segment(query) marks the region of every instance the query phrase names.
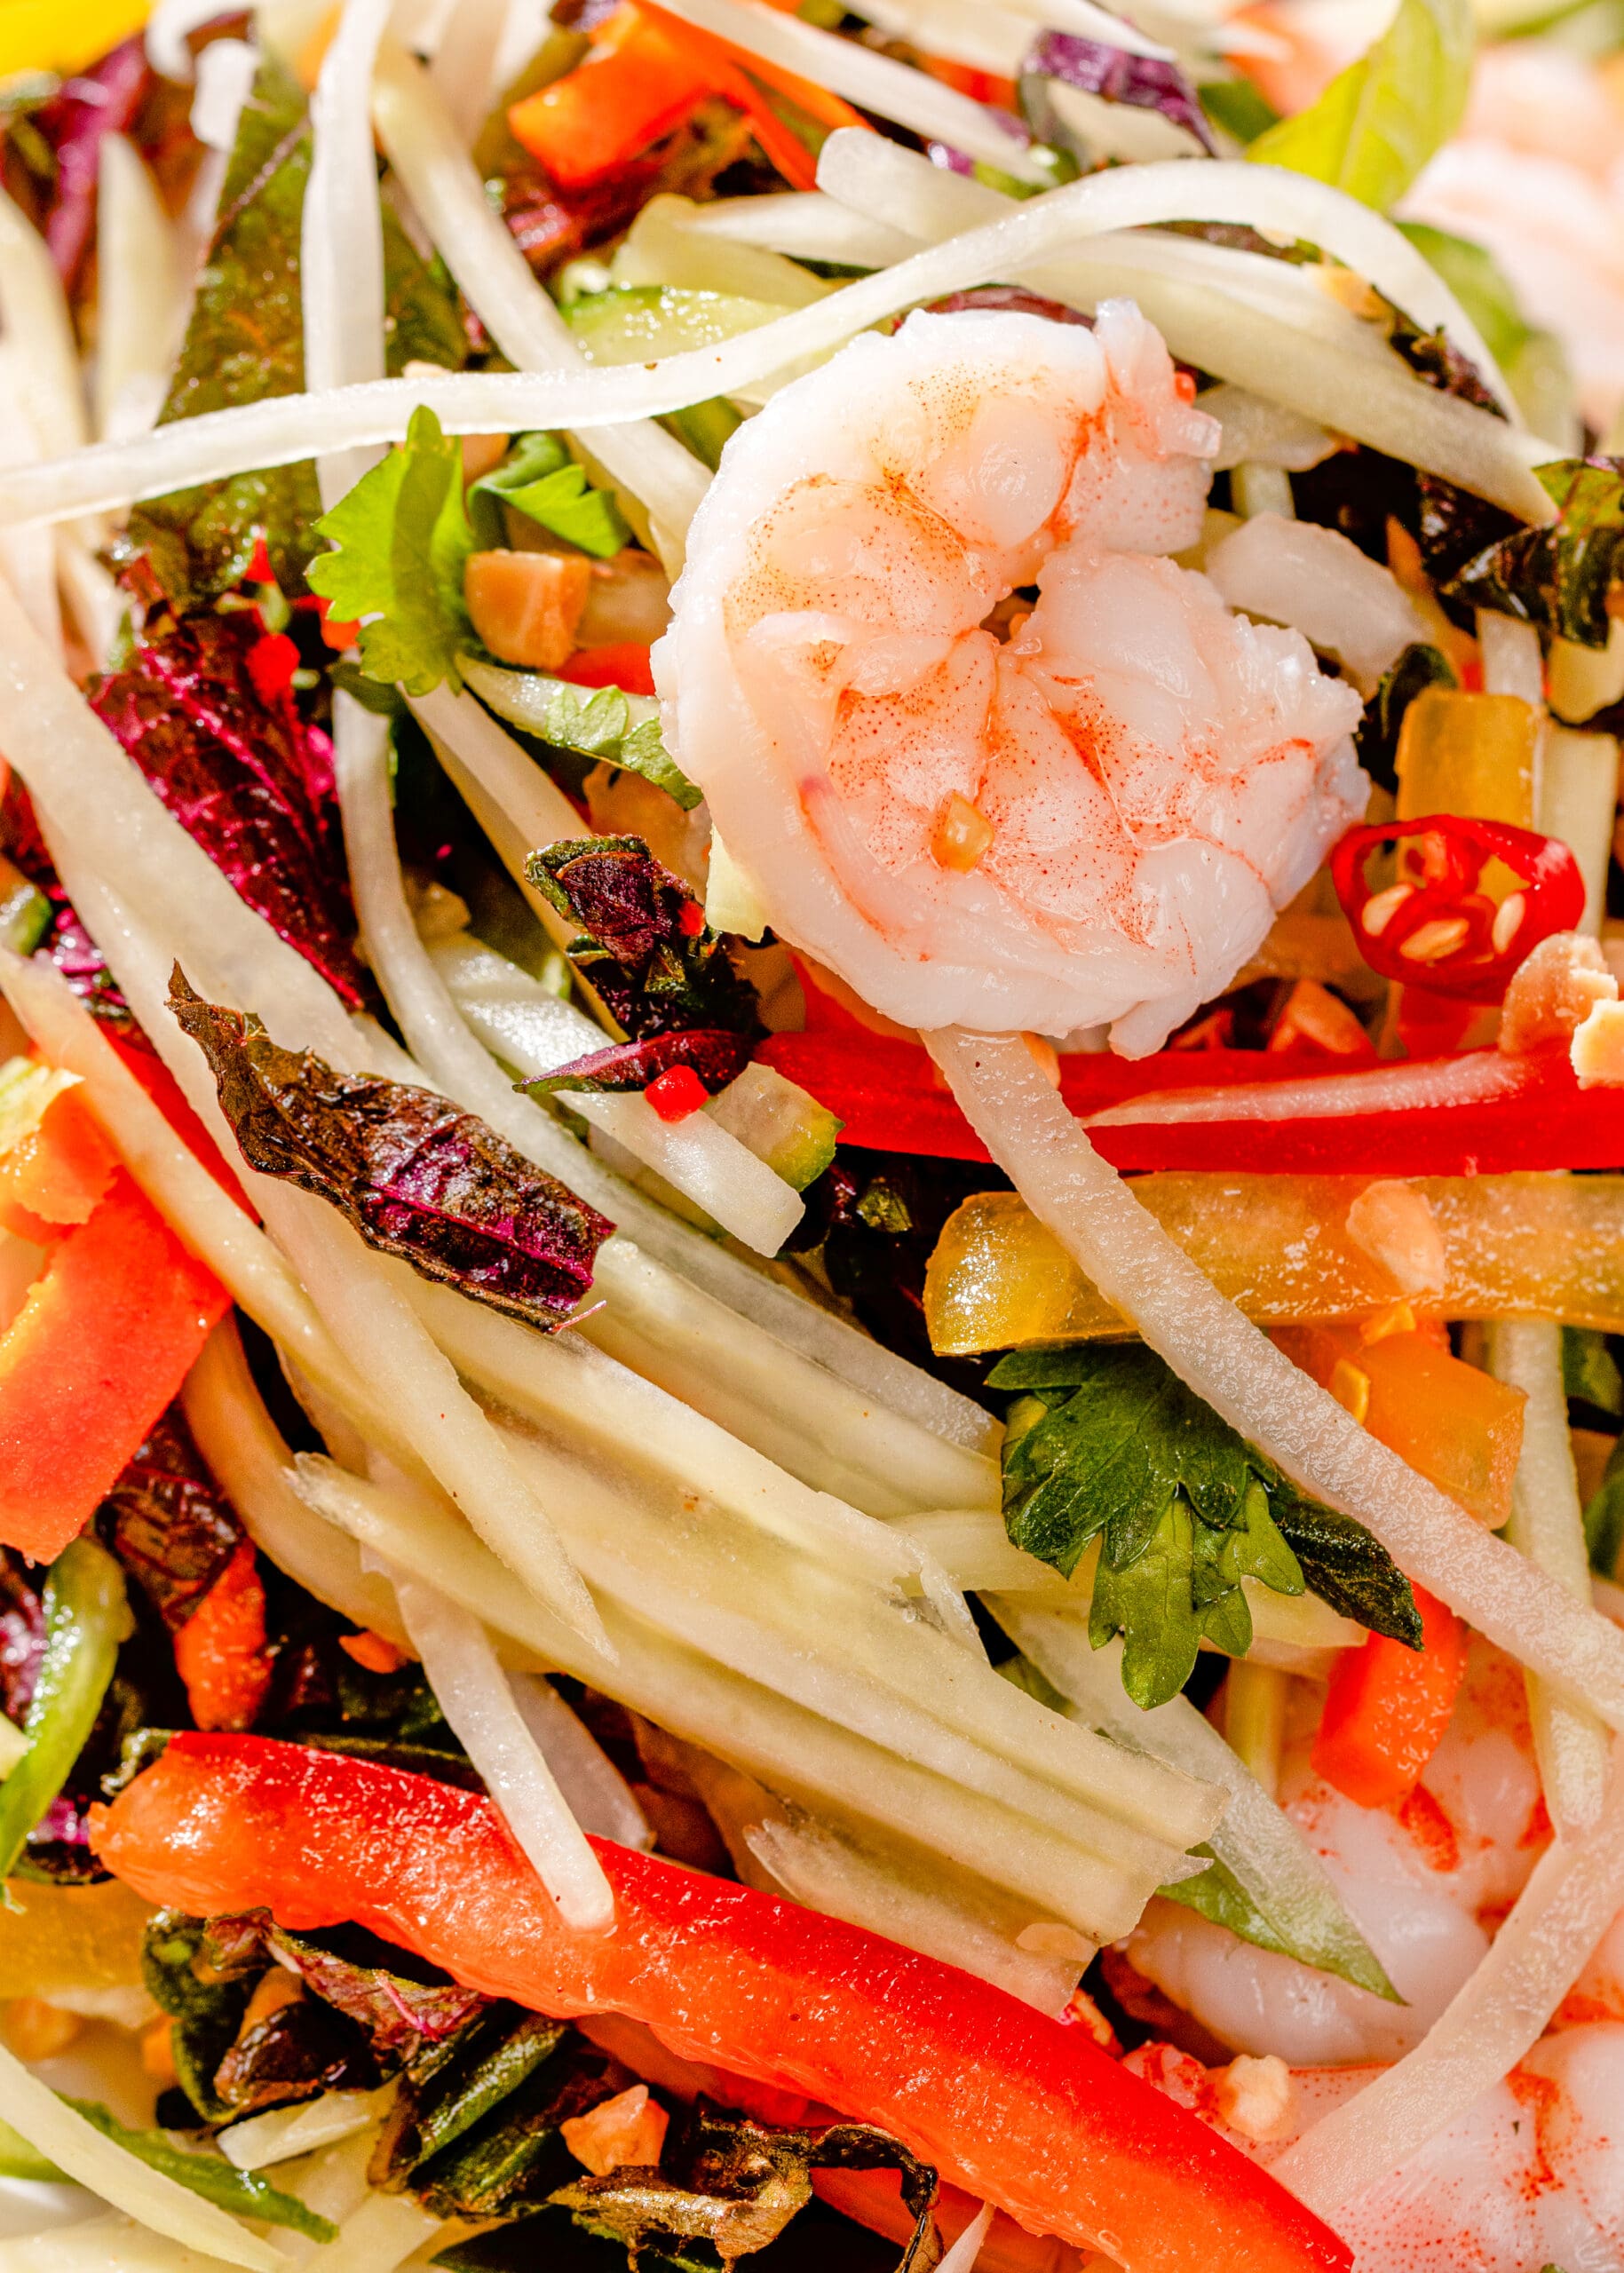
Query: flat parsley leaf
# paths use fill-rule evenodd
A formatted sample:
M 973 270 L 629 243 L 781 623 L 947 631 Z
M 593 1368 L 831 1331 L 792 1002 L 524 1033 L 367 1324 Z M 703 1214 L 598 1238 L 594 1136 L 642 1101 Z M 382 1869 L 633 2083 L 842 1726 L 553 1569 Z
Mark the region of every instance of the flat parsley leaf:
M 463 571 L 475 545 L 463 500 L 462 447 L 457 438 L 445 436 L 432 411 L 422 407 L 414 413 L 405 444 L 384 458 L 316 526 L 336 548 L 311 562 L 307 577 L 313 590 L 329 599 L 338 620 L 360 622 L 360 662 L 366 676 L 422 696 L 446 680 L 460 690 L 457 657 L 473 636 L 463 596 Z
M 533 432 L 519 436 L 503 463 L 472 485 L 467 497 L 476 541 L 481 550 L 502 548 L 508 542 L 502 508 L 508 506 L 561 539 L 596 558 L 611 558 L 631 541 L 631 533 L 611 496 L 591 487 L 586 474 L 558 436 L 548 432 Z
M 1475 39 L 1473 15 L 1467 0 L 1404 0 L 1389 28 L 1367 53 L 1342 72 L 1311 107 L 1266 129 L 1247 148 L 1248 158 L 1330 182 L 1365 203 L 1385 212 L 1404 194 L 1432 154 L 1455 131 L 1466 107 Z
M 629 694 L 615 686 L 588 690 L 539 672 L 502 668 L 465 656 L 461 666 L 469 685 L 496 715 L 552 747 L 639 774 L 670 795 L 684 811 L 693 811 L 703 795 L 685 776 L 669 754 L 662 739 L 657 701 L 639 694 Z
M 1152 1350 L 1139 1344 L 1073 1346 L 1013 1353 L 993 1369 L 987 1385 L 1023 1392 L 1010 1407 L 1003 1453 L 1004 1514 L 1010 1540 L 1070 1577 L 1091 1541 L 1100 1540 L 1089 1628 L 1096 1648 L 1122 1633 L 1124 1689 L 1145 1708 L 1176 1695 L 1188 1677 L 1202 1639 L 1235 1656 L 1250 1647 L 1253 1628 L 1240 1581 L 1248 1577 L 1283 1595 L 1300 1595 L 1307 1586 L 1364 1625 L 1418 1646 L 1421 1629 L 1407 1580 L 1360 1525 L 1305 1497 L 1192 1391 Z
M 1446 600 L 1505 612 L 1580 645 L 1603 648 L 1610 637 L 1609 594 L 1624 574 L 1624 459 L 1600 457 L 1557 460 L 1536 469 L 1537 477 L 1557 508 L 1557 518 L 1549 527 L 1517 527 L 1486 544 L 1459 566 L 1443 590 Z

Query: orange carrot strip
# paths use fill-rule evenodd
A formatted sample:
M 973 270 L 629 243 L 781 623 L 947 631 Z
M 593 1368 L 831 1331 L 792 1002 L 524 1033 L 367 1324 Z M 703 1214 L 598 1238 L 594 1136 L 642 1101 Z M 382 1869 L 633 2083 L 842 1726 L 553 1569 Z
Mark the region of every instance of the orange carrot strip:
M 174 1653 L 197 1726 L 207 1730 L 235 1730 L 249 1728 L 262 1703 L 272 1675 L 266 1651 L 265 1596 L 252 1543 L 244 1539 L 228 1565 L 174 1637 Z
M 1383 1636 L 1371 1635 L 1360 1648 L 1341 1652 L 1331 1676 L 1327 1704 L 1311 1755 L 1314 1770 L 1355 1803 L 1370 1808 L 1390 1806 L 1409 1795 L 1447 1729 L 1465 1668 L 1466 1629 L 1450 1611 L 1418 1587 L 1414 1590 L 1423 1627 L 1423 1647 L 1418 1652 Z

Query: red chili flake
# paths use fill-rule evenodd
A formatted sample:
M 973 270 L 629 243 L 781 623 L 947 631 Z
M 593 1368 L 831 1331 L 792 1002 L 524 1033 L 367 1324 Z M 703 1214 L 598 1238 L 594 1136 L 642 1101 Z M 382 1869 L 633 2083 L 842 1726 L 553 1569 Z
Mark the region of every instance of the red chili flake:
M 254 550 L 245 574 L 245 582 L 257 584 L 274 584 L 277 581 L 265 535 L 261 533 L 257 540 Z
M 685 1120 L 705 1105 L 709 1092 L 691 1066 L 678 1065 L 671 1068 L 651 1082 L 643 1093 L 659 1118 L 667 1124 L 675 1124 Z
M 678 914 L 678 929 L 685 937 L 698 938 L 706 929 L 706 919 L 703 908 L 697 901 L 688 900 L 684 903 Z

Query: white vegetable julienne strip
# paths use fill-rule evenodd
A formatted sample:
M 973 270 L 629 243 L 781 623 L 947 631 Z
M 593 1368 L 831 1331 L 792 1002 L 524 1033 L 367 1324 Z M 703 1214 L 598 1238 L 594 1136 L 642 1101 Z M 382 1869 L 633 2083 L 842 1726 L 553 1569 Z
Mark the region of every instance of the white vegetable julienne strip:
M 1582 1508 L 1570 1438 L 1560 1327 L 1540 1320 L 1500 1320 L 1487 1326 L 1488 1365 L 1495 1377 L 1525 1394 L 1522 1445 L 1513 1485 L 1512 1511 L 1506 1535 L 1513 1547 L 1567 1588 L 1578 1602 L 1589 1603 L 1590 1576 Z M 1528 1699 L 1534 1746 L 1549 1812 L 1559 1837 L 1571 1837 L 1595 1826 L 1604 1801 L 1611 1749 L 1605 1729 L 1594 1714 L 1552 1694 L 1544 1682 L 1528 1675 Z
M 341 694 L 335 708 L 338 781 L 352 882 L 371 962 L 410 1047 L 434 1079 L 539 1164 L 555 1173 L 568 1146 L 557 1125 L 542 1108 L 519 1096 L 468 1028 L 417 935 L 403 891 L 389 799 L 386 725 Z M 792 1187 L 705 1114 L 668 1127 L 642 1096 L 574 1097 L 584 1118 L 609 1130 L 741 1239 L 766 1254 L 775 1254 L 803 1217 L 804 1203 Z M 493 727 L 540 786 L 524 785 L 537 804 L 559 796 L 542 772 Z M 552 1061 L 547 1072 L 584 1050 L 604 1047 L 607 1038 L 592 1027 L 588 1039 Z
M 902 1826 L 922 1845 L 1064 1917 L 1086 1901 L 1099 1917 L 1135 1917 L 1152 1887 L 1108 1868 L 1055 1833 L 909 1762 L 674 1643 L 607 1600 L 603 1606 L 618 1659 L 608 1675 L 588 1658 L 579 1639 L 513 1584 L 500 1563 L 426 1494 L 380 1491 L 318 1460 L 299 1459 L 300 1484 L 314 1508 L 392 1563 L 424 1579 L 542 1662 L 587 1679 L 665 1728 L 760 1775 L 880 1825 Z
M 8 582 L 49 651 L 59 656 L 64 653 L 64 628 L 58 576 L 59 550 L 71 539 L 72 531 L 36 526 L 0 531 L 0 574 Z M 26 345 L 19 339 L 9 337 L 0 339 L 0 459 L 16 465 L 39 462 L 42 453 L 28 406 L 25 387 Z
M 1224 431 L 1223 445 L 1213 463 L 1215 471 L 1225 471 L 1247 462 L 1280 467 L 1289 471 L 1305 471 L 1335 453 L 1338 443 L 1323 428 L 1278 404 L 1227 383 L 1206 389 L 1197 399 L 1197 407 L 1217 419 Z
M 941 2261 L 937 2273 L 973 2273 L 990 2230 L 994 2214 L 994 2206 L 989 2202 L 982 2205 L 976 2215 L 955 2239 Z
M 1384 1065 L 1366 1072 L 1296 1082 L 1238 1084 L 1231 1090 L 1207 1089 L 1150 1094 L 1089 1116 L 1087 1127 L 1143 1122 L 1166 1124 L 1244 1119 L 1287 1121 L 1354 1114 L 1412 1112 L 1484 1103 L 1512 1093 L 1537 1077 L 1519 1060 L 1495 1053 L 1475 1052 L 1429 1063 Z
M 99 145 L 97 222 L 97 354 L 94 387 L 97 432 L 103 440 L 144 432 L 154 424 L 162 408 L 171 366 L 183 336 L 190 297 L 176 234 L 151 174 L 133 145 L 121 134 L 107 134 Z
M 0 326 L 8 338 L 25 344 L 24 389 L 27 409 L 43 450 L 61 453 L 79 448 L 88 440 L 89 429 L 82 367 L 61 280 L 43 239 L 8 195 L 0 191 Z
M 1312 2127 L 1272 2166 L 1274 2174 L 1308 2205 L 1327 2217 L 1398 2168 L 1513 2069 L 1536 2042 L 1616 1913 L 1624 1871 L 1624 1777 L 1616 1758 L 1604 1808 L 1591 1832 L 1549 1846 L 1480 1964 L 1418 2047 Z
M 253 2273 L 280 2273 L 289 2261 L 280 2250 L 255 2236 L 226 2212 L 136 2158 L 69 2107 L 8 2049 L 0 2045 L 0 2117 L 62 2171 L 154 2231 Z
M 1018 78 L 1022 63 L 1034 44 L 1034 31 L 1031 22 L 985 0 L 865 0 L 859 13 L 891 37 L 913 43 L 935 56 L 1007 78 Z M 1121 45 L 1139 38 L 1121 19 L 1109 16 L 1101 9 L 1095 38 Z
M 147 20 L 145 35 L 146 51 L 154 71 L 178 83 L 189 83 L 194 75 L 194 62 L 188 42 L 189 35 L 217 18 L 218 12 L 212 0 L 158 0 Z
M 400 1647 L 408 1644 L 389 1583 L 363 1570 L 359 1550 L 345 1534 L 312 1520 L 310 1509 L 292 1488 L 289 1473 L 292 1457 L 258 1395 L 234 1322 L 228 1319 L 216 1329 L 188 1376 L 183 1393 L 184 1409 L 196 1443 L 256 1545 L 282 1571 L 323 1604 Z
M 501 91 L 498 66 L 511 13 L 510 0 L 459 0 L 452 22 L 452 36 L 440 41 L 432 66 L 431 79 L 448 119 L 464 145 L 471 145 Z
M 398 44 L 384 43 L 373 97 L 374 117 L 387 155 L 426 230 L 462 290 L 508 359 L 525 372 L 572 371 L 584 367 L 573 335 L 488 201 L 478 170 L 426 73 Z M 652 424 L 639 422 L 594 438 L 595 456 L 612 478 L 646 507 L 668 569 L 679 569 L 687 527 L 709 481 L 709 472 L 673 436 Z
M 300 265 L 305 384 L 311 392 L 379 379 L 385 375 L 385 279 L 377 167 L 370 118 L 370 92 L 380 41 L 389 22 L 392 0 L 345 0 L 337 30 L 328 49 L 311 104 L 313 152 L 303 207 Z M 316 468 L 322 504 L 329 511 L 378 459 L 375 447 L 318 455 Z
M 1364 1524 L 1408 1573 L 1502 1648 L 1618 1726 L 1624 1726 L 1624 1635 L 1493 1536 L 1375 1439 L 1224 1298 L 1096 1152 L 1018 1035 L 987 1039 L 949 1030 L 927 1038 L 967 1118 L 1036 1214 L 1112 1302 L 1196 1392 L 1311 1493 Z
M 644 1852 L 654 1847 L 655 1835 L 630 1786 L 582 1721 L 544 1676 L 519 1671 L 508 1675 L 514 1700 L 527 1730 L 547 1761 L 564 1799 L 583 1831 Z
M 1228 1805 L 1208 1843 L 1260 1906 L 1285 1932 L 1312 1947 L 1341 1950 L 1355 1968 L 1372 1962 L 1368 1950 L 1317 1856 L 1300 1832 L 1201 1713 L 1181 1696 L 1145 1712 L 1135 1706 L 1122 1687 L 1121 1638 L 1095 1652 L 1084 1622 L 1000 1596 L 990 1607 L 1018 1648 L 1089 1722 L 1129 1746 L 1216 1786 L 1228 1795 Z
M 1478 368 L 1510 419 L 1519 419 L 1514 400 L 1478 329 L 1439 273 L 1385 217 L 1328 184 L 1278 168 L 1236 162 L 1170 162 L 1129 170 L 1158 176 L 1120 226 L 1191 220 L 1246 226 L 1288 244 L 1305 239 L 1368 281 L 1425 329 L 1443 329 Z M 881 139 L 848 129 L 831 136 L 820 156 L 819 186 L 879 210 L 871 201 L 879 184 L 892 186 L 923 162 Z M 970 183 L 989 218 L 999 193 Z M 1064 190 L 1030 202 L 1046 205 Z
M 684 290 L 708 292 L 787 309 L 809 305 L 839 289 L 777 253 L 733 241 L 719 249 L 706 234 L 689 227 L 691 218 L 705 210 L 684 198 L 661 194 L 643 207 L 615 254 L 610 272 L 615 285 L 670 287 Z
M 918 242 L 882 218 L 859 214 L 821 192 L 790 192 L 717 201 L 695 206 L 683 225 L 689 234 L 775 251 L 789 257 L 880 269 L 915 253 Z
M 385 2087 L 380 2091 L 329 2090 L 314 2101 L 273 2109 L 233 2125 L 217 2135 L 217 2143 L 229 2162 L 241 2171 L 260 2170 L 355 2136 L 378 2121 L 393 2087 Z
M 1002 115 L 904 63 L 749 0 L 666 0 L 671 12 L 875 114 L 1027 182 L 1042 185 L 1052 179 L 1051 169 L 1032 154 L 1024 129 L 1013 131 Z
M 402 1620 L 440 1707 L 567 1925 L 578 1932 L 601 1932 L 614 1921 L 614 1905 L 607 1879 L 560 1792 L 552 1770 L 519 1711 L 485 1628 L 475 1617 L 420 1580 L 390 1569 Z
M 1009 210 L 1003 217 L 763 327 L 645 368 L 384 381 L 327 395 L 282 398 L 177 423 L 129 445 L 98 447 L 41 467 L 0 471 L 0 523 L 69 518 L 250 470 L 294 463 L 317 450 L 401 440 L 417 404 L 432 407 L 449 432 L 492 433 L 540 426 L 598 432 L 740 391 L 826 351 L 897 312 L 988 281 L 1034 270 L 1094 234 L 1188 218 L 1191 203 L 1232 205 L 1241 221 L 1274 226 L 1284 195 L 1317 190 L 1304 177 L 1281 175 L 1260 198 L 1269 169 L 1177 162 L 1111 169 Z M 1549 523 L 1556 507 L 1530 471 L 1546 447 L 1488 412 L 1438 392 L 1398 369 L 1385 393 L 1362 371 L 1335 424 L 1358 439 L 1370 439 L 1536 523 Z M 1319 404 L 1283 392 L 1274 375 L 1284 325 L 1264 329 L 1256 353 L 1244 349 L 1250 312 L 1230 309 L 1228 328 L 1216 321 L 1230 377 L 1319 416 Z M 1189 186 L 1222 174 L 1227 186 L 1222 200 Z M 1382 434 L 1362 435 L 1371 410 L 1382 413 Z M 1414 432 L 1394 431 L 1400 402 Z
M 342 2223 L 337 2239 L 329 2245 L 338 2253 L 334 2261 L 347 2273 L 392 2273 L 446 2230 L 443 2223 L 408 2195 L 387 2195 L 373 2191 Z

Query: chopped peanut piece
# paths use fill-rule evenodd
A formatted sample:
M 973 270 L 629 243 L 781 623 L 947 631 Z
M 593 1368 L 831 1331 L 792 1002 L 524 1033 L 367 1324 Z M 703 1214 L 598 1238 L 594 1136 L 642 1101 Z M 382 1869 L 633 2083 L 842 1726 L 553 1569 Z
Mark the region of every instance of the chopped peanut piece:
M 49 2059 L 65 2051 L 78 2037 L 84 2024 L 80 2016 L 37 1997 L 27 1996 L 12 1999 L 4 2010 L 4 2035 L 7 2044 L 19 2058 L 30 2063 Z
M 647 2086 L 640 2083 L 604 2102 L 582 2116 L 565 2120 L 559 2127 L 566 2148 L 594 2176 L 604 2176 L 619 2167 L 658 2166 L 669 2119 L 665 2110 L 651 2099 Z
M 504 662 L 537 669 L 556 670 L 573 652 L 590 582 L 591 565 L 583 556 L 496 550 L 472 554 L 465 570 L 464 596 L 476 633 L 487 649 Z
M 1313 979 L 1299 979 L 1293 986 L 1269 1039 L 1269 1049 L 1279 1052 L 1305 1041 L 1335 1055 L 1371 1057 L 1374 1052 L 1365 1029 L 1353 1011 L 1328 989 Z
M 1098 2047 L 1115 2057 L 1121 2057 L 1122 2048 L 1111 2023 L 1097 2004 L 1080 1985 L 1073 1993 L 1061 2016 L 1067 2024 L 1080 2026 Z
M 1061 1072 L 1058 1052 L 1053 1043 L 1042 1036 L 1027 1032 L 1023 1036 L 1027 1050 L 1050 1086 L 1058 1091 L 1061 1085 Z
M 1619 986 L 1597 941 L 1573 931 L 1552 935 L 1539 943 L 1519 966 L 1507 992 L 1501 1016 L 1500 1049 L 1509 1054 L 1522 1054 L 1547 1043 L 1568 1041 L 1584 1023 L 1598 1002 L 1617 1001 Z
M 1388 1305 L 1360 1324 L 1358 1335 L 1361 1343 L 1367 1346 L 1395 1335 L 1414 1333 L 1417 1329 L 1417 1319 L 1413 1306 L 1406 1302 L 1399 1301 Z
M 1284 2060 L 1275 2054 L 1256 2057 L 1241 2055 L 1216 2074 L 1215 2089 L 1216 2107 L 1222 2119 L 1243 2137 L 1256 2142 L 1287 2137 L 1295 2126 L 1295 2098 L 1293 2077 Z
M 1367 1185 L 1348 1208 L 1347 1232 L 1355 1244 L 1389 1271 L 1404 1297 L 1444 1293 L 1448 1282 L 1447 1261 L 1440 1231 L 1428 1198 L 1411 1184 L 1398 1179 L 1381 1179 Z
M 1329 1387 L 1331 1395 L 1362 1425 L 1368 1415 L 1372 1386 L 1370 1374 L 1346 1359 L 1338 1358 L 1333 1369 Z
M 1602 1085 L 1624 1085 L 1624 1002 L 1614 1000 L 1598 1001 L 1573 1034 L 1570 1052 L 1573 1067 L 1581 1089 Z

